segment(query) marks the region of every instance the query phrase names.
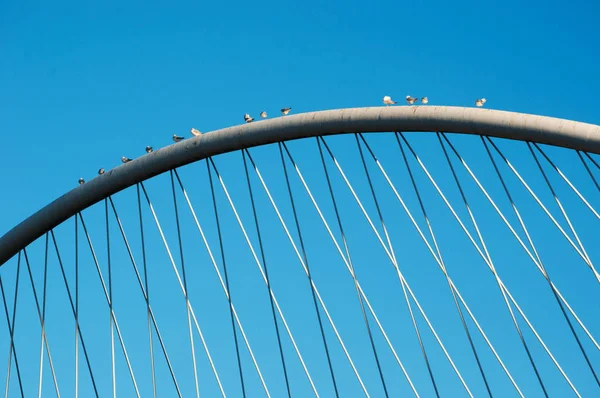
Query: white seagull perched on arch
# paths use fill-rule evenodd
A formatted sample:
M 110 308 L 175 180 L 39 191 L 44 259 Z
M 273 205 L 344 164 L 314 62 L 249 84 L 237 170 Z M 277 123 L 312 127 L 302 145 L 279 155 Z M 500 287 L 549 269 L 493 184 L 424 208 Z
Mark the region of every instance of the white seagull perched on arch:
M 418 99 L 419 98 L 413 97 L 412 97 L 409 95 L 407 95 L 406 98 L 407 103 L 411 105 L 413 105 Z
M 282 115 L 286 115 L 290 112 L 292 108 L 290 107 L 285 107 L 287 108 L 282 108 L 281 111 Z
M 387 95 L 383 97 L 383 103 L 387 106 L 396 104 L 396 102 L 392 100 L 393 99 L 389 96 Z
M 267 113 L 266 111 L 262 111 L 260 114 L 260 117 L 264 119 L 265 118 L 267 118 Z
M 175 143 L 182 141 L 184 138 L 185 137 L 178 136 L 175 134 L 174 133 L 172 138 Z
M 428 97 L 422 97 L 421 102 L 421 103 L 426 105 L 429 102 Z
M 121 159 L 122 163 L 127 163 L 131 161 L 132 161 L 132 159 L 124 156 L 123 155 Z
M 200 131 L 194 128 L 191 128 L 190 132 L 192 135 L 193 136 L 198 137 L 196 136 L 200 136 L 203 134 Z
M 483 107 L 486 102 L 487 102 L 486 98 L 481 98 L 476 100 L 475 105 L 478 107 Z
M 244 116 L 244 119 L 246 123 L 250 123 L 254 121 L 254 117 L 253 119 L 247 112 Z

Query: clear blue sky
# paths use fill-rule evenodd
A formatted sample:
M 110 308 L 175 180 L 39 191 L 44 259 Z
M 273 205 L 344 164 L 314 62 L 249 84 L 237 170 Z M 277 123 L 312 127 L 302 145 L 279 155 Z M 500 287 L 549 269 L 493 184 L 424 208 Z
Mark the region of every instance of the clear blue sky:
M 594 24 L 600 6 L 594 2 L 506 1 L 492 5 L 483 1 L 450 2 L 423 1 L 403 2 L 307 2 L 302 5 L 282 2 L 237 2 L 219 3 L 179 2 L 160 3 L 107 1 L 97 6 L 68 1 L 48 3 L 7 0 L 0 3 L 0 143 L 4 151 L 0 160 L 2 183 L 11 191 L 0 198 L 3 210 L 1 232 L 72 187 L 80 176 L 91 178 L 99 167 L 115 165 L 123 154 L 136 157 L 146 145 L 165 146 L 174 132 L 185 134 L 191 125 L 206 131 L 240 123 L 245 112 L 256 114 L 264 108 L 274 113 L 282 106 L 292 106 L 296 112 L 344 107 L 379 105 L 382 96 L 429 95 L 432 104 L 471 105 L 475 97 L 486 96 L 490 108 L 544 114 L 600 124 L 595 100 L 600 84 L 597 72 L 600 56 L 596 50 L 600 34 Z
M 600 32 L 597 25 L 600 5 L 593 1 L 470 1 L 458 2 L 415 0 L 411 2 L 263 2 L 179 2 L 105 1 L 91 6 L 74 1 L 49 2 L 4 0 L 0 2 L 0 149 L 0 235 L 49 202 L 76 186 L 78 178 L 92 179 L 100 167 L 110 168 L 120 164 L 120 156 L 139 157 L 146 145 L 159 147 L 171 144 L 171 134 L 187 135 L 192 125 L 204 132 L 242 123 L 246 111 L 255 116 L 264 109 L 274 116 L 282 106 L 292 106 L 294 113 L 326 109 L 380 105 L 383 94 L 402 99 L 405 95 L 428 96 L 432 105 L 472 106 L 475 98 L 486 97 L 488 108 L 546 115 L 600 124 L 597 100 L 600 84 L 598 73 Z M 584 391 L 594 391 L 588 379 L 583 380 Z

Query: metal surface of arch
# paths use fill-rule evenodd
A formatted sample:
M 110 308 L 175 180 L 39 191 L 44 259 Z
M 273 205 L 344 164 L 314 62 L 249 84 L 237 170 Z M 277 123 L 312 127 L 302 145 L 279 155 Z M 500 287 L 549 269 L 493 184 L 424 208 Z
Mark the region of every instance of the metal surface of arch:
M 441 106 L 399 106 L 392 107 L 352 108 L 312 112 L 270 119 L 221 129 L 162 148 L 115 168 L 72 190 L 49 204 L 19 224 L 0 238 L 0 266 L 10 259 L 21 249 L 75 214 L 107 197 L 139 182 L 172 169 L 215 155 L 265 144 L 323 135 L 364 132 L 383 132 L 398 131 L 431 132 L 439 131 L 480 135 L 541 143 L 594 153 L 600 153 L 600 126 L 567 120 L 535 115 L 485 109 Z

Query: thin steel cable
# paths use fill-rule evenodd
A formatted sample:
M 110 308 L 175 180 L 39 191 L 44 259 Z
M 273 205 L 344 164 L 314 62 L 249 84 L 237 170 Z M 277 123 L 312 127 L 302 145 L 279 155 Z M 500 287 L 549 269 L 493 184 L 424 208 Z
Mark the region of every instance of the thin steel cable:
M 98 398 L 99 396 L 96 384 L 88 354 L 84 339 L 81 330 L 78 317 L 78 309 L 74 304 L 64 268 L 64 266 L 60 254 L 56 238 L 53 230 L 50 230 L 50 232 L 61 272 L 69 300 L 72 312 L 75 319 L 77 335 L 79 340 L 80 340 L 92 384 L 94 391 L 94 395 Z M 76 283 L 78 286 L 78 256 L 76 256 Z M 78 378 L 76 378 L 76 394 L 78 394 Z M 76 245 L 76 254 L 78 251 L 78 245 Z
M 339 397 L 339 394 L 335 377 L 328 345 L 327 343 L 321 316 L 315 292 L 313 285 L 313 281 L 309 265 L 299 221 L 291 187 L 281 143 L 278 143 L 278 145 L 287 187 L 295 223 L 304 262 L 306 266 L 307 276 L 311 290 L 311 294 L 317 318 L 319 324 L 319 328 L 325 351 L 330 375 L 331 375 L 334 391 L 336 398 Z
M 574 185 L 566 176 L 556 165 L 537 143 L 533 142 L 533 146 L 542 154 L 547 161 L 554 169 L 567 184 L 580 199 L 596 217 L 596 218 L 600 219 L 600 215 L 598 213 L 594 208 L 577 189 Z
M 58 398 L 60 398 L 60 394 L 59 390 L 54 366 L 53 361 L 51 355 L 50 348 L 45 328 L 45 324 L 40 307 L 37 292 L 35 286 L 27 253 L 26 249 L 24 247 L 23 253 L 31 285 L 34 298 L 42 332 L 42 342 L 44 343 L 48 357 L 49 365 L 50 367 L 56 393 Z
M 388 257 L 396 269 L 399 276 L 403 279 L 405 278 L 401 273 L 398 266 L 394 261 L 394 259 L 380 235 L 355 191 L 345 174 L 341 166 L 335 157 L 333 153 L 324 140 L 323 143 L 327 151 L 347 186 L 350 190 L 352 194 L 372 229 L 376 235 L 381 245 L 388 256 Z M 448 357 L 464 387 L 470 396 L 472 395 L 467 385 L 462 376 L 447 353 L 447 357 Z M 413 299 L 417 300 L 413 294 Z M 437 341 L 441 343 L 441 340 Z
M 226 289 L 226 295 L 228 300 L 230 311 L 230 315 L 233 334 L 236 352 L 236 356 L 239 374 L 242 393 L 242 397 L 246 397 L 245 385 L 244 380 L 237 334 L 237 330 L 235 326 L 234 317 L 234 313 L 230 288 L 229 284 L 223 240 L 218 212 L 218 209 L 214 187 L 212 174 L 210 169 L 209 160 L 207 159 L 206 164 L 209 180 L 214 211 L 220 250 Z
M 220 175 L 212 158 L 207 158 L 209 159 L 225 195 L 233 212 L 239 226 L 242 232 L 254 259 L 258 267 L 266 284 L 266 278 L 262 267 L 244 226 L 234 204 L 221 175 Z M 253 360 L 256 369 L 258 373 L 266 393 L 269 395 L 267 388 L 255 358 L 249 346 L 248 346 L 250 354 Z M 253 163 L 256 172 L 262 185 L 266 189 L 269 199 L 272 200 L 271 196 L 262 179 L 262 177 L 258 171 L 255 164 Z M 311 382 L 311 386 L 313 387 L 313 390 L 316 394 L 316 389 L 305 366 L 305 371 Z M 270 290 L 271 294 L 275 303 L 279 309 L 274 293 L 271 288 Z M 248 154 L 251 161 L 252 161 L 252 157 Z M 243 335 L 243 329 L 240 329 Z M 282 321 L 284 319 L 282 315 Z M 299 351 L 297 351 L 298 355 Z
M 24 394 L 23 387 L 16 349 L 14 342 L 14 331 L 15 325 L 17 304 L 19 281 L 21 258 L 21 251 L 19 251 L 18 255 L 16 275 L 14 300 L 13 304 L 12 323 L 7 303 L 4 287 L 2 281 L 2 275 L 0 275 L 0 291 L 2 295 L 6 318 L 10 336 L 10 341 L 8 361 L 6 384 L 5 393 L 5 398 L 8 398 L 10 382 L 11 359 L 14 357 L 15 365 L 21 396 L 23 398 L 24 398 Z
M 369 396 L 368 392 L 348 351 L 331 317 L 313 281 L 313 285 L 316 294 L 330 323 L 335 334 L 338 339 L 346 357 L 348 360 L 366 396 Z M 267 195 L 290 242 L 306 274 L 307 271 L 301 255 L 296 245 L 293 240 L 285 222 L 277 206 L 276 206 L 268 188 L 257 167 L 254 164 L 255 171 Z M 220 180 L 232 207 L 234 209 L 233 204 L 229 196 L 221 179 Z M 234 211 L 238 220 L 238 224 L 243 228 L 241 221 L 235 210 Z M 245 234 L 250 247 L 252 247 L 246 234 Z
M 532 261 L 545 278 L 548 278 L 542 266 L 526 246 L 513 227 L 496 204 L 484 187 L 465 161 L 459 157 L 463 166 L 498 214 L 516 239 Z M 553 288 L 561 300 L 596 347 L 600 350 L 600 346 L 566 300 L 562 295 L 557 287 L 551 282 Z M 442 134 L 442 136 L 456 155 L 457 152 L 452 144 L 446 136 Z M 479 253 L 487 264 L 488 262 L 479 248 L 475 246 Z M 531 240 L 527 231 L 525 232 L 531 242 Z M 522 227 L 524 225 L 521 221 Z M 489 141 L 488 137 L 485 138 Z
M 537 258 L 539 263 L 542 268 L 543 274 L 549 285 L 563 315 L 575 339 L 580 350 L 592 372 L 595 376 L 595 372 L 590 362 L 586 352 L 575 330 L 573 325 L 566 312 L 558 292 L 554 287 L 547 270 L 543 264 L 541 259 L 530 235 L 518 210 L 499 170 L 492 156 L 486 141 L 482 136 L 481 138 L 482 142 L 498 176 L 501 182 L 505 192 L 518 219 L 526 235 L 530 245 Z M 578 150 L 578 154 L 583 162 L 584 161 L 581 156 Z
M 392 255 L 394 263 L 397 264 L 397 260 L 383 216 L 379 203 L 365 159 L 361 144 L 360 145 L 359 137 L 366 142 L 362 133 L 355 133 L 355 137 L 361 160 L 376 209 L 390 252 Z M 402 289 L 403 293 L 419 343 L 434 390 L 436 397 L 439 397 L 439 392 L 425 348 L 422 340 L 420 331 L 409 299 L 404 281 L 400 279 Z
M 79 331 L 79 323 L 78 319 L 79 311 L 79 256 L 78 233 L 78 218 L 73 216 L 75 228 L 74 235 L 75 259 L 75 298 L 74 317 L 76 326 L 75 329 L 75 398 L 78 398 L 79 394 L 79 338 L 80 340 Z M 63 278 L 68 290 L 67 282 L 63 271 Z M 58 255 L 58 249 L 56 249 L 57 253 Z M 71 307 L 73 304 L 71 300 Z M 60 262 L 60 256 L 59 258 L 59 264 Z M 62 269 L 62 263 L 61 265 L 61 271 Z M 69 298 L 71 298 L 69 292 Z
M 480 243 L 491 266 L 496 269 L 477 223 L 473 212 L 469 204 L 465 193 L 459 180 L 454 167 L 451 161 L 445 146 L 439 133 L 436 133 L 439 142 L 460 194 L 476 232 Z M 506 294 L 499 281 L 499 277 L 496 270 L 494 273 L 495 280 L 499 288 L 512 320 L 535 374 L 537 379 L 544 394 L 544 396 L 548 397 L 548 393 L 537 368 L 530 351 Z M 402 138 L 406 141 L 405 137 Z M 454 152 L 458 155 L 458 152 Z
M 413 151 L 413 155 L 444 202 L 469 239 L 481 257 L 493 273 L 495 271 L 492 264 L 490 264 L 487 258 L 466 227 L 463 222 L 437 184 L 425 166 L 417 155 Z M 579 394 L 577 390 L 568 377 L 560 365 L 556 360 L 550 351 L 524 313 L 502 281 L 498 278 L 505 291 L 534 334 L 563 376 L 576 394 Z M 480 183 L 477 184 L 481 187 Z
M 450 276 L 449 276 L 446 265 L 442 257 L 441 251 L 433 230 L 433 228 L 417 185 L 409 162 L 403 147 L 399 139 L 398 132 L 396 132 L 395 137 L 412 184 L 413 188 L 418 200 L 421 211 L 425 220 L 434 246 L 443 272 L 450 290 L 455 305 L 470 346 L 475 358 L 479 372 L 482 376 L 485 386 L 489 396 L 493 396 L 490 386 L 484 371 L 466 321 L 455 291 L 452 287 Z M 367 143 L 363 136 L 363 141 L 368 147 Z
M 356 272 L 350 255 L 346 237 L 343 227 L 334 193 L 329 174 L 319 139 L 326 145 L 324 140 L 321 136 L 316 138 L 319 150 L 321 160 L 325 174 L 326 179 L 336 218 L 341 235 L 343 245 L 346 253 L 346 257 L 350 266 L 351 274 L 359 302 L 363 319 L 365 323 L 372 350 L 377 368 L 384 392 L 385 396 L 389 396 L 375 344 L 362 298 L 358 286 Z
M 570 220 L 557 195 L 544 170 L 543 169 L 541 164 L 530 143 L 528 142 L 528 147 L 534 158 L 536 163 L 546 182 L 548 187 L 555 199 L 562 213 L 578 243 L 582 251 L 585 255 L 591 264 L 591 261 Z M 600 388 L 600 381 L 587 356 L 584 351 L 583 353 L 586 361 L 592 373 L 595 380 Z M 546 158 L 551 165 L 562 175 L 558 169 L 550 159 L 544 154 L 538 146 L 538 149 Z
M 170 175 L 176 223 L 177 233 L 181 264 L 185 299 L 188 324 L 188 328 L 190 340 L 190 345 L 193 364 L 194 378 L 195 382 L 196 396 L 200 397 L 198 377 L 195 351 L 193 334 L 192 333 L 192 325 L 190 313 L 189 298 L 189 294 L 185 269 L 184 255 L 182 242 L 178 208 L 173 175 L 173 171 L 171 169 Z
M 584 153 L 593 164 L 600 170 L 600 164 L 597 163 L 596 160 L 595 160 L 591 157 L 589 153 L 585 152 Z
M 592 270 L 597 280 L 600 282 L 600 275 L 594 267 L 588 260 L 587 258 L 568 235 L 554 217 L 545 206 L 525 181 L 511 163 L 504 155 L 492 140 L 486 136 L 486 138 L 507 165 L 538 204 L 559 230 L 568 242 L 584 261 L 588 267 Z
M 583 164 L 586 170 L 593 182 L 599 192 L 600 192 L 600 186 L 597 181 L 597 180 L 590 169 L 587 163 L 584 159 L 581 154 L 581 151 L 577 150 L 579 151 L 576 151 L 578 156 Z M 590 156 L 586 154 L 588 157 Z
M 106 233 L 107 251 L 107 258 L 108 280 L 109 309 L 109 322 L 111 341 L 111 374 L 113 397 L 116 398 L 116 381 L 115 360 L 114 337 L 114 327 L 113 320 L 111 315 L 113 310 L 112 279 L 112 275 L 111 258 L 109 225 L 108 206 L 108 199 L 104 198 L 105 210 Z
M 273 297 L 270 293 L 271 291 L 271 285 L 269 277 L 267 264 L 264 251 L 255 203 L 253 192 L 248 170 L 246 155 L 247 150 L 242 150 L 242 155 L 248 188 L 253 214 L 261 256 L 263 266 L 266 279 L 266 285 L 269 295 L 271 310 L 277 338 L 279 352 L 281 360 L 287 393 L 288 397 L 291 397 L 291 393 L 282 345 L 274 304 Z
M 103 290 L 105 298 L 111 310 L 111 316 L 113 320 L 124 356 L 126 361 L 130 376 L 138 398 L 140 397 L 139 391 L 135 377 L 125 345 L 115 313 L 112 308 L 110 298 L 107 289 L 94 248 L 81 211 L 78 215 L 82 225 L 88 244 Z
M 150 325 L 150 335 L 152 331 L 151 327 L 154 326 L 158 339 L 160 345 L 171 376 L 179 396 L 181 396 L 178 384 L 164 343 L 153 312 L 149 302 L 149 297 L 147 291 L 147 273 L 144 274 L 146 285 L 146 289 L 145 289 L 130 246 L 112 198 L 109 195 L 109 200 L 123 239 L 125 244 L 137 278 L 138 284 L 146 302 L 147 309 Z M 143 253 L 145 253 L 145 249 L 143 245 L 142 246 Z M 151 359 L 154 359 L 153 354 Z
M 415 220 L 413 216 L 379 161 L 368 145 L 366 146 L 373 159 L 403 208 L 431 254 L 442 270 L 444 270 L 443 266 L 436 254 Z M 484 332 L 452 280 L 450 279 L 453 288 L 456 292 L 458 297 L 487 343 L 518 393 L 523 397 L 521 391 Z M 386 246 L 355 192 L 340 166 L 335 159 L 335 164 L 366 218 L 391 262 L 395 267 L 400 278 L 404 278 L 401 272 L 394 262 L 393 257 Z M 407 281 L 404 279 L 408 290 L 439 344 L 461 382 L 470 396 L 472 395 L 465 382 L 438 336 L 411 289 Z M 482 255 L 485 261 L 487 259 Z
M 141 280 L 140 282 L 146 303 L 147 311 L 147 321 L 149 341 L 149 351 L 151 363 L 151 373 L 153 393 L 153 398 L 157 398 L 155 366 L 155 361 L 153 345 L 152 318 L 149 300 L 149 293 L 148 278 L 146 254 L 142 211 L 141 204 L 140 185 L 136 184 L 137 199 L 141 242 L 142 255 L 144 278 L 144 283 L 145 289 L 141 285 Z M 139 279 L 139 274 L 126 238 L 122 226 L 111 197 L 109 197 L 114 214 L 119 226 L 135 270 Z M 172 370 L 168 356 L 165 355 L 169 364 L 171 375 L 176 385 L 177 384 Z
M 183 282 L 170 249 L 158 218 L 148 194 L 143 183 L 139 182 L 141 187 L 156 225 L 158 231 L 170 261 L 170 263 L 177 279 L 181 290 L 185 298 L 186 292 Z M 193 308 L 191 303 L 188 299 L 188 306 L 197 331 L 214 372 L 216 377 L 216 370 L 212 358 Z M 180 394 L 179 389 L 177 394 Z
M 460 319 L 476 361 L 479 371 L 482 376 L 485 386 L 489 396 L 493 396 L 486 376 L 466 322 L 463 312 L 457 299 L 456 294 L 452 287 L 446 265 L 443 259 L 439 245 L 435 236 L 431 222 L 427 214 L 424 203 L 421 197 L 420 192 L 416 183 L 413 172 L 403 147 L 399 139 L 399 134 L 406 141 L 406 140 L 402 133 L 395 132 L 395 136 L 405 164 L 411 180 L 412 185 L 418 199 L 419 204 L 425 220 L 441 266 L 452 295 L 454 303 L 457 308 Z
M 43 287 L 42 310 L 42 318 L 45 322 L 46 299 L 47 283 L 48 254 L 48 244 L 49 238 L 48 233 L 46 233 L 45 240 L 44 268 L 43 279 Z M 40 351 L 39 374 L 38 393 L 38 397 L 41 398 L 41 394 L 43 381 L 43 370 L 44 348 L 44 341 L 43 334 L 41 334 L 40 339 Z
M 540 162 L 538 157 L 533 150 L 531 143 L 527 142 L 528 147 L 539 169 L 543 176 L 545 181 L 557 204 L 560 210 L 576 240 L 588 263 L 593 266 L 592 262 L 579 237 L 568 215 L 548 178 L 546 173 L 543 168 Z
M 198 218 L 183 184 L 176 170 L 174 170 L 177 179 L 183 194 L 205 247 L 210 258 L 211 262 L 219 280 L 224 293 L 228 297 L 225 283 L 203 230 L 199 222 Z M 306 374 L 316 396 L 319 397 L 309 372 L 304 361 L 285 318 L 272 291 L 269 293 L 273 294 L 273 300 L 276 308 L 280 316 L 284 326 Z M 244 330 L 235 308 L 232 302 L 233 314 L 243 336 L 244 336 Z M 259 268 L 263 276 L 263 280 L 265 280 L 260 263 L 258 263 Z
M 322 222 L 327 231 L 329 236 L 336 248 L 338 253 L 345 264 L 348 271 L 350 272 L 350 266 L 343 252 L 323 214 L 302 174 L 294 160 L 285 142 L 281 142 L 304 188 L 310 199 Z M 419 395 L 396 351 L 370 303 L 359 282 L 359 288 L 370 312 L 377 324 L 388 345 L 415 395 L 418 397 Z M 429 326 L 432 327 L 429 321 L 409 287 L 407 282 L 405 281 L 410 293 Z M 322 305 L 323 303 L 318 292 L 314 284 L 315 291 Z M 432 331 L 438 342 L 440 342 L 436 332 L 432 328 Z M 323 306 L 325 312 L 331 323 L 331 319 L 329 316 L 325 306 Z M 400 278 L 403 279 L 401 272 L 396 268 Z M 444 345 L 440 344 L 443 351 L 447 354 Z M 290 239 L 291 244 L 295 247 L 293 240 Z M 334 331 L 336 331 L 334 323 L 332 325 Z M 384 244 L 384 250 L 388 249 Z M 303 264 L 299 255 L 300 262 Z M 452 360 L 449 361 L 453 364 Z

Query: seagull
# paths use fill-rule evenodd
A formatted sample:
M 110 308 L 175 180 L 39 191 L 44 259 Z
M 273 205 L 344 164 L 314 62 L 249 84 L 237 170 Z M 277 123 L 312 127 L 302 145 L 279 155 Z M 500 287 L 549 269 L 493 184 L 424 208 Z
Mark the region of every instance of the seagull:
M 123 163 L 127 163 L 131 161 L 132 161 L 132 159 L 124 156 L 121 158 L 122 162 Z
M 150 146 L 146 146 L 145 151 L 147 152 L 145 153 L 149 153 L 153 152 L 153 148 Z
M 286 108 L 282 108 L 281 111 L 282 115 L 286 115 L 290 112 L 292 108 L 290 107 Z
M 267 118 L 267 113 L 266 111 L 262 111 L 260 114 L 260 117 L 263 118 Z
M 254 121 L 254 117 L 253 119 L 247 112 L 244 116 L 244 119 L 246 123 L 250 123 Z
M 386 95 L 386 96 L 383 97 L 383 103 L 387 106 L 392 105 L 397 103 L 391 99 L 391 97 Z
M 406 102 L 407 100 L 408 104 L 413 105 L 418 99 L 419 98 L 412 97 L 409 95 L 406 96 Z
M 421 99 L 421 103 L 424 104 L 428 104 L 429 100 L 428 101 L 428 97 L 424 97 Z
M 203 134 L 198 130 L 194 128 L 191 128 L 190 132 L 192 135 L 193 136 L 199 136 Z
M 183 137 L 178 136 L 175 134 L 174 133 L 172 138 L 175 143 L 179 142 L 185 138 Z
M 78 178 L 80 179 L 78 181 L 79 185 L 83 185 L 85 182 L 86 181 L 82 178 Z
M 103 175 L 105 173 L 105 169 L 104 168 L 100 168 L 98 171 L 98 175 Z
M 483 107 L 487 100 L 484 98 L 480 98 L 482 99 L 477 99 L 475 103 L 476 106 L 479 107 Z

